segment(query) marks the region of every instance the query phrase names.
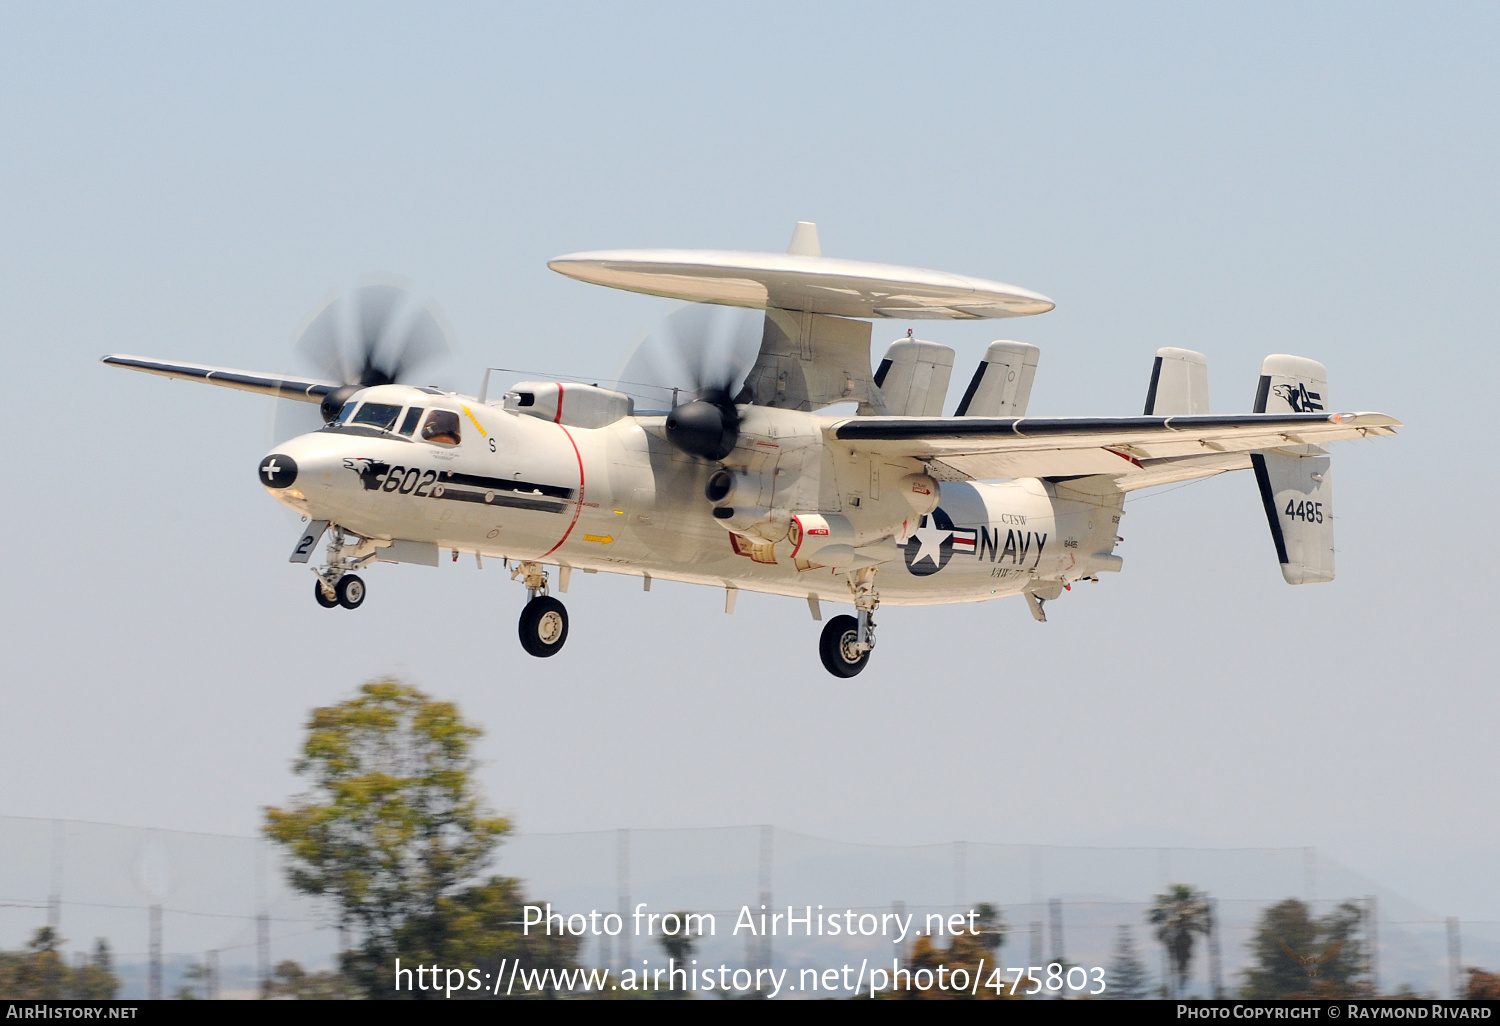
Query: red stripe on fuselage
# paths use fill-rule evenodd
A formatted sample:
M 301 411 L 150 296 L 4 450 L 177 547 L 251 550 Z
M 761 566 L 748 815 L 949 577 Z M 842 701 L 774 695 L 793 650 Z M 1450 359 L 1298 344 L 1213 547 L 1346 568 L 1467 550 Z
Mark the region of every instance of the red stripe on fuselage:
M 581 454 L 571 434 L 566 427 L 560 424 L 561 400 L 561 387 L 559 384 L 559 420 L 558 425 L 568 439 L 573 448 L 578 461 L 579 475 L 579 484 L 577 502 L 574 515 L 567 529 L 560 540 L 540 558 L 545 558 L 553 553 L 565 543 L 579 519 L 584 501 L 585 472 Z

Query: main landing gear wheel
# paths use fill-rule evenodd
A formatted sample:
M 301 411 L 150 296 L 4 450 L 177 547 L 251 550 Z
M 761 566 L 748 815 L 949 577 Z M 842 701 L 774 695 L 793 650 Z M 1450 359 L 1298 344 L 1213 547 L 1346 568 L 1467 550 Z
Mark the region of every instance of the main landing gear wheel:
M 366 587 L 361 578 L 353 574 L 344 574 L 339 580 L 335 587 L 338 603 L 348 609 L 358 608 L 364 600 L 366 593 Z
M 823 629 L 819 646 L 821 659 L 826 669 L 835 676 L 846 678 L 854 677 L 864 669 L 870 659 L 870 650 L 858 651 L 858 621 L 854 616 L 839 615 L 832 618 Z
M 537 657 L 549 657 L 561 650 L 568 636 L 568 616 L 563 603 L 550 596 L 542 595 L 531 599 L 523 609 L 519 624 L 519 635 L 522 646 L 528 654 Z
M 339 604 L 337 594 L 330 596 L 325 590 L 323 582 L 320 579 L 315 582 L 315 597 L 319 605 L 325 608 L 334 608 Z

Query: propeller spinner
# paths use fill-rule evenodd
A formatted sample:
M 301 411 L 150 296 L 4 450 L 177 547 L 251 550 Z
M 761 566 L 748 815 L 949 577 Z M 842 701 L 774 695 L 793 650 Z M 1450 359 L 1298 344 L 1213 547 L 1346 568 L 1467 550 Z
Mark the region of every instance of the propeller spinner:
M 675 311 L 645 337 L 627 362 L 621 377 L 671 387 L 675 397 L 686 394 L 667 414 L 665 427 L 667 440 L 681 451 L 707 460 L 720 461 L 733 451 L 739 434 L 740 414 L 733 400 L 759 348 L 761 314 L 757 311 L 695 305 Z

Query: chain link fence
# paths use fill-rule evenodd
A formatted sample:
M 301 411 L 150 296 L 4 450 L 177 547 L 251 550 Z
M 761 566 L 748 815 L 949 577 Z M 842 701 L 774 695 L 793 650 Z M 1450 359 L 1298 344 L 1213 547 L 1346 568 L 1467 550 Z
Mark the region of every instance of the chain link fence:
M 1238 991 L 1263 911 L 1276 902 L 1296 897 L 1321 915 L 1350 900 L 1367 913 L 1361 928 L 1380 992 L 1457 993 L 1461 966 L 1500 967 L 1500 923 L 1459 921 L 1423 909 L 1313 849 L 1095 848 L 973 843 L 869 845 L 838 842 L 766 826 L 746 827 L 515 835 L 500 848 L 492 871 L 522 879 L 528 898 L 563 914 L 614 913 L 690 911 L 714 915 L 714 933 L 701 939 L 693 955 L 702 964 L 820 970 L 862 961 L 887 966 L 910 945 L 885 936 L 806 936 L 800 922 L 789 937 L 783 921 L 774 937 L 733 929 L 743 910 L 805 914 L 912 915 L 915 926 L 989 901 L 1001 911 L 1006 937 L 996 957 L 1001 966 L 1041 964 L 1057 959 L 1088 967 L 1112 964 L 1122 926 L 1129 928 L 1155 987 L 1166 978 L 1166 957 L 1146 920 L 1154 897 L 1172 883 L 1188 883 L 1214 899 L 1216 930 L 1197 949 L 1185 993 L 1204 997 Z M 77 959 L 105 937 L 114 951 L 123 997 L 172 996 L 185 986 L 202 995 L 253 997 L 272 965 L 291 958 L 311 969 L 331 966 L 341 943 L 330 907 L 290 889 L 279 852 L 259 838 L 160 830 L 74 821 L 0 817 L 0 948 L 19 949 L 41 925 L 53 925 Z M 613 968 L 662 964 L 666 954 L 653 937 L 632 936 L 628 927 L 617 937 L 588 935 L 580 956 L 586 964 Z

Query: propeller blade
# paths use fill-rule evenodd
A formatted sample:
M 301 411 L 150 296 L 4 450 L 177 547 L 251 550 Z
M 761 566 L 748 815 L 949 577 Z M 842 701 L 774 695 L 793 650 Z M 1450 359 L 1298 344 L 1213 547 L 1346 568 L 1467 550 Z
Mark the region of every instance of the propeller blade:
M 409 383 L 414 370 L 452 352 L 451 340 L 440 311 L 431 304 L 417 301 L 406 286 L 387 281 L 367 282 L 350 292 L 328 298 L 308 320 L 296 344 L 302 359 L 328 379 L 339 381 L 344 387 L 328 394 L 320 409 L 325 422 L 331 422 L 347 398 L 360 388 L 393 383 Z
M 734 396 L 759 352 L 762 312 L 737 308 L 695 304 L 676 310 L 643 335 L 626 360 L 618 376 L 618 387 L 626 391 L 642 384 L 661 389 L 664 396 L 675 391 L 678 404 L 719 391 Z

